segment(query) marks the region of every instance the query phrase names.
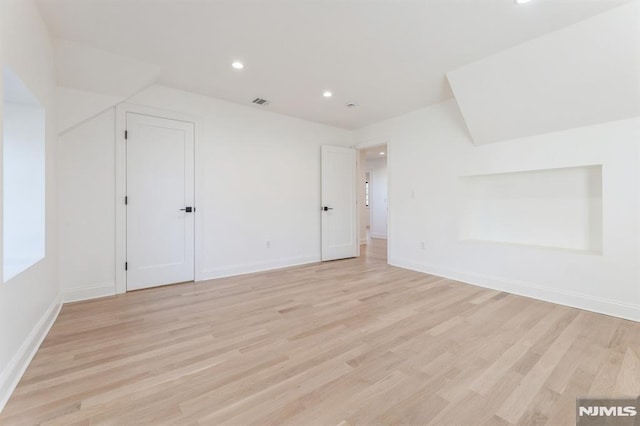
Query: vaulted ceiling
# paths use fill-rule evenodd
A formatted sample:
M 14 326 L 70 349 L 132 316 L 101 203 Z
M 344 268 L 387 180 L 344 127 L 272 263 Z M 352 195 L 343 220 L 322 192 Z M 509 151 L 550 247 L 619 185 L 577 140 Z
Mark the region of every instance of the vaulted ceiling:
M 90 46 L 156 66 L 158 83 L 247 105 L 257 96 L 269 100 L 269 105 L 256 107 L 348 129 L 353 129 L 442 101 L 453 96 L 444 74 L 464 65 L 611 9 L 628 1 L 622 0 L 535 0 L 519 6 L 511 0 L 145 0 L 38 0 L 45 21 L 54 37 Z M 238 72 L 230 66 L 234 60 L 241 60 L 246 67 Z M 326 89 L 334 93 L 330 99 L 321 96 Z M 356 107 L 345 107 L 351 101 Z

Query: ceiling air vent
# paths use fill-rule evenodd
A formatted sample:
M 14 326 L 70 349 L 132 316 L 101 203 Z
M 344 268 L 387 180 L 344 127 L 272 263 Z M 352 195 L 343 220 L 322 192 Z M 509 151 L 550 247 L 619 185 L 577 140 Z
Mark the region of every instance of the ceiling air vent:
M 265 105 L 269 104 L 269 101 L 261 98 L 256 98 L 251 102 L 258 105 Z

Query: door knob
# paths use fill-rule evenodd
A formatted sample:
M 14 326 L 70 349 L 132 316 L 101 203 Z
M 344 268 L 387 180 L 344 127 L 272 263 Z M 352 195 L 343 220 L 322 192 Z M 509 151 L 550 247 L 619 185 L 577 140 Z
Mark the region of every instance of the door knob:
M 333 210 L 333 208 L 325 206 L 323 207 L 323 211 Z
M 193 207 L 186 207 L 182 209 L 179 210 L 181 211 L 185 211 L 186 213 L 190 213 L 195 211 L 195 208 Z

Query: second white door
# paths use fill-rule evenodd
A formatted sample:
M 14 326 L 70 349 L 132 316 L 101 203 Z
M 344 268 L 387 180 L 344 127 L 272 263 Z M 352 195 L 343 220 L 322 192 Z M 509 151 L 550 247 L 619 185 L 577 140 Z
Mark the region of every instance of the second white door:
M 357 213 L 356 180 L 357 167 L 356 158 L 356 150 L 348 148 L 329 146 L 322 146 L 321 153 L 321 178 L 322 218 L 321 222 L 322 230 L 322 238 L 321 257 L 324 261 L 355 257 L 359 256 L 359 244 L 357 236 Z
M 194 228 L 195 224 L 194 185 L 194 123 L 185 122 L 127 112 L 126 119 L 127 190 L 127 291 L 194 280 Z

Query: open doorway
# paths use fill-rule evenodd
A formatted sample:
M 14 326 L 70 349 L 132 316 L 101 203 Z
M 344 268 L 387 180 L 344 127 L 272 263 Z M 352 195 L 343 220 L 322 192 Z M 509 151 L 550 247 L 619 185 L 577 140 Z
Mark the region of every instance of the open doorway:
M 388 212 L 387 163 L 387 144 L 360 149 L 360 165 L 361 163 L 359 178 L 361 182 L 359 186 L 363 202 L 359 203 L 360 235 L 360 243 L 369 246 L 373 243 L 377 246 L 384 245 L 386 254 L 386 245 L 388 234 Z

